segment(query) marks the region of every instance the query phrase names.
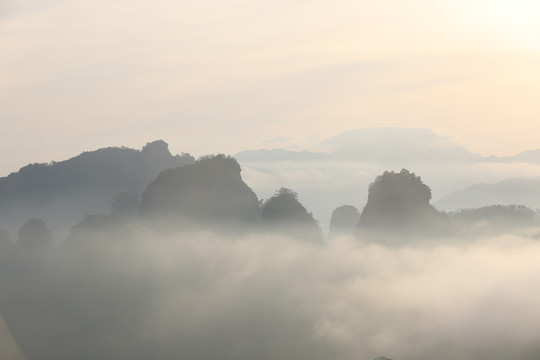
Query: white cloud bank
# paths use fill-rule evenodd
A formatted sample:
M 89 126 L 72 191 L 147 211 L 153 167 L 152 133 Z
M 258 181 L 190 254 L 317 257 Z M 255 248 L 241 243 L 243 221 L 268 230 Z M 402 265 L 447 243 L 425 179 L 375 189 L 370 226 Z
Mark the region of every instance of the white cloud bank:
M 381 354 L 399 360 L 458 359 L 462 360 L 505 359 L 537 359 L 540 355 L 537 335 L 540 330 L 540 315 L 536 307 L 540 300 L 540 243 L 514 235 L 466 242 L 454 239 L 418 246 L 388 247 L 347 238 L 338 239 L 321 247 L 270 236 L 225 239 L 209 234 L 188 234 L 183 236 L 159 240 L 151 237 L 126 245 L 110 245 L 92 261 L 71 265 L 69 273 L 62 274 L 63 285 L 55 284 L 64 305 L 49 311 L 51 316 L 33 315 L 33 322 L 18 324 L 16 337 L 26 354 L 51 353 L 60 358 L 75 354 L 105 358 L 142 358 L 151 354 L 161 359 L 177 358 L 202 359 L 316 359 L 371 360 Z M 42 336 L 51 342 L 40 342 L 30 336 Z M 66 333 L 66 339 L 60 341 L 58 335 Z

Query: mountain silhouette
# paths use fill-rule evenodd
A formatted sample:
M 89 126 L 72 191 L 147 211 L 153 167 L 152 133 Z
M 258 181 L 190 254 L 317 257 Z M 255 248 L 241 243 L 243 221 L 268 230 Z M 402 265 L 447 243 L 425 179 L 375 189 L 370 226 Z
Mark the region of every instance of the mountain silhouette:
M 372 229 L 389 232 L 408 230 L 412 233 L 421 232 L 432 229 L 440 215 L 436 209 L 430 205 L 431 191 L 429 187 L 422 182 L 420 177 L 403 168 L 399 173 L 386 171 L 375 179 L 369 187 L 368 201 L 362 212 L 358 226 L 361 229 Z
M 22 168 L 18 171 L 0 179 L 0 226 L 12 231 L 15 224 L 21 224 L 29 218 L 44 218 L 53 230 L 63 230 L 75 223 L 86 213 L 108 212 L 118 193 L 141 193 L 152 180 L 163 170 L 193 163 L 194 159 L 189 154 L 171 155 L 166 142 L 159 140 L 145 144 L 141 151 L 122 147 L 112 147 L 86 152 L 64 161 L 29 165 Z
M 293 162 L 319 162 L 333 160 L 342 160 L 364 162 L 372 162 L 388 164 L 410 164 L 425 163 L 429 164 L 446 163 L 465 164 L 472 163 L 483 158 L 479 155 L 472 153 L 462 147 L 435 133 L 428 129 L 416 128 L 398 128 L 376 127 L 347 131 L 328 138 L 302 151 L 293 151 L 282 149 L 266 149 L 242 151 L 235 155 L 240 163 L 263 163 L 288 161 Z
M 532 150 L 526 150 L 519 153 L 515 155 L 509 156 L 500 156 L 502 157 L 495 156 L 491 156 L 485 157 L 480 160 L 483 162 L 508 163 L 514 163 L 518 162 L 523 163 L 527 163 L 540 164 L 540 149 L 534 149 Z
M 455 189 L 454 183 L 470 184 L 474 176 L 462 168 L 474 165 L 482 156 L 471 152 L 447 138 L 439 135 L 428 129 L 377 127 L 346 131 L 322 140 L 299 151 L 294 151 L 276 148 L 244 151 L 238 153 L 234 156 L 250 176 L 250 185 L 259 194 L 272 194 L 274 190 L 286 184 L 291 187 L 302 190 L 302 200 L 322 223 L 324 228 L 328 230 L 331 211 L 338 206 L 344 204 L 353 204 L 358 206 L 367 200 L 367 187 L 374 177 L 387 169 L 415 168 L 433 181 L 432 186 L 439 191 L 435 195 Z M 444 171 L 449 171 L 452 176 L 447 176 Z M 270 145 L 279 146 L 279 142 Z
M 430 188 L 422 182 L 420 177 L 403 168 L 399 173 L 385 171 L 369 187 L 368 201 L 361 215 L 358 225 L 358 235 L 367 230 L 373 230 L 382 235 L 390 235 L 387 239 L 407 238 L 418 235 L 428 235 L 436 237 L 451 235 L 469 238 L 487 234 L 502 233 L 509 230 L 537 225 L 536 213 L 531 209 L 522 205 L 493 205 L 470 208 L 448 213 L 440 212 L 430 204 L 431 194 Z
M 313 217 L 299 201 L 297 193 L 287 188 L 281 188 L 270 198 L 263 203 L 261 219 L 267 228 L 275 232 L 281 233 L 306 240 L 312 242 L 322 242 L 322 237 L 320 228 L 317 222 Z
M 161 219 L 177 226 L 186 226 L 203 223 L 207 226 L 224 225 L 228 226 L 239 225 L 256 221 L 259 216 L 259 204 L 257 196 L 242 179 L 240 166 L 234 158 L 220 154 L 215 156 L 204 156 L 193 164 L 163 171 L 147 188 L 142 195 L 140 213 L 147 218 Z
M 490 184 L 481 183 L 473 185 L 464 189 L 452 192 L 439 199 L 434 205 L 439 209 L 449 211 L 454 211 L 460 209 L 475 208 L 497 204 L 503 205 L 520 204 L 536 209 L 540 207 L 540 178 L 509 178 L 496 183 Z
M 470 163 L 482 157 L 471 152 L 428 129 L 413 128 L 375 127 L 362 129 L 347 131 L 328 138 L 310 147 L 309 150 L 328 152 L 332 158 L 346 159 L 356 161 L 363 161 L 396 164 L 421 163 Z
M 331 219 L 329 230 L 329 238 L 341 235 L 354 235 L 360 218 L 360 214 L 357 208 L 351 205 L 344 205 L 335 209 L 332 214 Z
M 273 162 L 288 161 L 299 162 L 322 161 L 331 159 L 329 155 L 324 153 L 318 153 L 306 151 L 293 151 L 281 149 L 274 149 L 270 150 L 264 149 L 259 150 L 248 150 L 237 153 L 234 157 L 240 162 Z

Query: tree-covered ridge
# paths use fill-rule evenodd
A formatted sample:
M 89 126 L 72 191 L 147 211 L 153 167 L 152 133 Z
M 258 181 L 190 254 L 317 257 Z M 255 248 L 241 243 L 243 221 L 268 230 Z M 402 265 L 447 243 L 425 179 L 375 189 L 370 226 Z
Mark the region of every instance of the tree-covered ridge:
M 123 147 L 112 147 L 104 148 L 93 151 L 87 151 L 67 160 L 57 162 L 29 164 L 18 171 L 0 179 L 0 198 L 17 200 L 21 198 L 29 198 L 39 201 L 47 201 L 56 196 L 79 192 L 98 191 L 116 192 L 114 188 L 122 188 L 128 191 L 141 191 L 162 170 L 187 164 L 193 163 L 194 159 L 189 154 L 173 155 L 169 152 L 168 144 L 161 140 L 148 143 L 140 150 Z
M 140 150 L 123 147 L 111 147 L 85 152 L 67 160 L 45 164 L 30 164 L 4 178 L 0 178 L 0 226 L 15 231 L 14 226 L 18 226 L 30 218 L 43 218 L 57 231 L 66 230 L 86 213 L 108 212 L 113 201 L 118 198 L 119 193 L 141 194 L 149 183 L 163 170 L 193 163 L 194 158 L 190 154 L 172 155 L 164 141 L 158 140 L 147 144 Z

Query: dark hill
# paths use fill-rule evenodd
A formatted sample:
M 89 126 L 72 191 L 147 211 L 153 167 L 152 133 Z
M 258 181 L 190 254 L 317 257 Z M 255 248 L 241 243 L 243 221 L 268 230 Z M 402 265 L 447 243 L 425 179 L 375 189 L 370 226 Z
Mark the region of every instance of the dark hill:
M 274 232 L 280 233 L 309 241 L 318 243 L 322 242 L 322 237 L 320 228 L 317 222 L 313 217 L 299 201 L 296 193 L 290 189 L 282 188 L 263 204 L 261 219 L 266 228 Z
M 141 201 L 141 214 L 148 218 L 170 220 L 169 225 L 173 224 L 177 227 L 202 224 L 206 227 L 221 226 L 236 226 L 257 220 L 259 216 L 259 204 L 257 196 L 244 182 L 241 177 L 241 169 L 235 159 L 222 155 L 203 157 L 191 165 L 164 171 L 153 181 L 143 193 Z
M 389 232 L 408 230 L 414 233 L 428 231 L 435 225 L 440 214 L 430 205 L 431 191 L 429 187 L 422 182 L 420 177 L 403 168 L 399 173 L 385 171 L 382 175 L 378 176 L 369 188 L 368 201 L 360 217 L 359 228 L 364 229 L 374 229 Z
M 335 209 L 332 214 L 331 219 L 329 230 L 329 238 L 342 235 L 354 235 L 360 218 L 360 214 L 357 208 L 351 205 L 344 205 Z
M 80 220 L 85 213 L 109 212 L 112 203 L 118 193 L 141 193 L 146 187 L 162 170 L 193 163 L 194 159 L 189 154 L 173 155 L 169 152 L 167 143 L 161 140 L 148 143 L 141 151 L 123 147 L 113 147 L 86 152 L 64 161 L 29 165 L 22 168 L 18 171 L 0 179 L 0 227 L 4 227 L 12 231 L 30 218 L 42 218 L 50 225 L 52 230 L 63 230 Z

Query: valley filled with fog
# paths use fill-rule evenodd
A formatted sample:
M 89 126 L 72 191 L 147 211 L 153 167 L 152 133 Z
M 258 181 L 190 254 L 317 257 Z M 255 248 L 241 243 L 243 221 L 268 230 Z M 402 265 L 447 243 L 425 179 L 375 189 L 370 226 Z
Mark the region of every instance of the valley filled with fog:
M 321 246 L 274 235 L 225 238 L 213 233 L 193 232 L 172 236 L 135 231 L 138 235 L 123 243 L 102 242 L 84 250 L 65 249 L 55 254 L 42 254 L 40 259 L 17 256 L 2 260 L 2 306 L 4 319 L 13 337 L 28 359 L 117 359 L 121 358 L 274 359 L 372 359 L 382 354 L 393 359 L 537 359 L 540 353 L 536 335 L 540 329 L 540 318 L 535 310 L 538 301 L 540 245 L 526 236 L 508 235 L 469 242 L 449 238 L 421 246 L 388 246 L 341 237 Z
M 273 149 L 240 152 L 234 156 L 208 155 L 197 159 L 186 153 L 173 156 L 164 140 L 147 143 L 141 150 L 113 147 L 86 152 L 65 161 L 29 165 L 0 179 L 0 359 L 246 359 L 429 360 L 538 359 L 540 352 L 536 334 L 540 331 L 540 317 L 534 309 L 539 300 L 540 223 L 536 209 L 540 196 L 535 197 L 540 166 L 526 154 L 516 159 L 487 158 L 472 154 L 426 131 L 415 129 L 372 129 L 343 134 L 339 139 L 327 139 L 304 151 Z M 368 142 L 376 131 L 378 142 Z

